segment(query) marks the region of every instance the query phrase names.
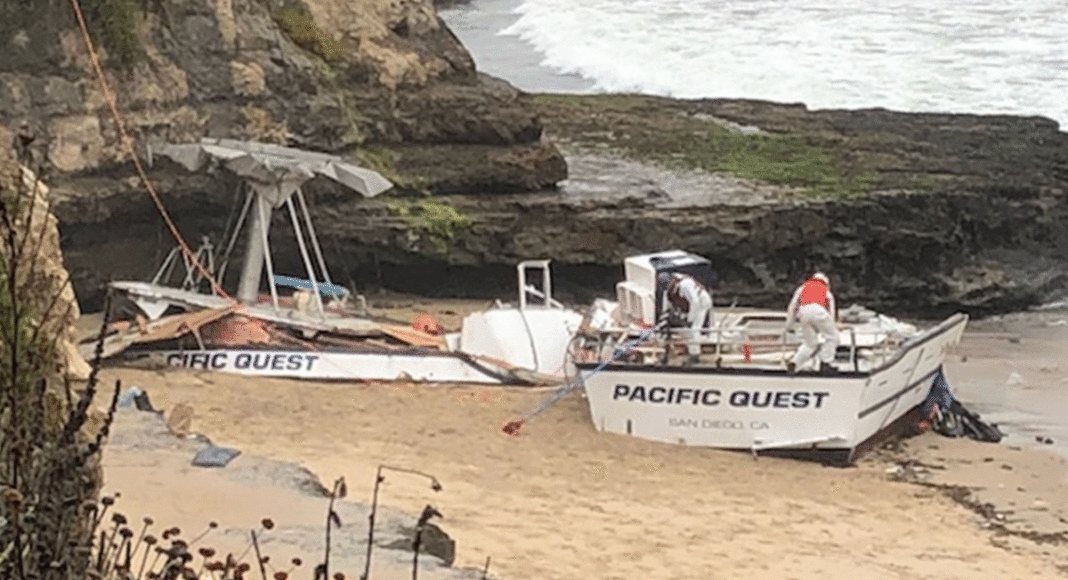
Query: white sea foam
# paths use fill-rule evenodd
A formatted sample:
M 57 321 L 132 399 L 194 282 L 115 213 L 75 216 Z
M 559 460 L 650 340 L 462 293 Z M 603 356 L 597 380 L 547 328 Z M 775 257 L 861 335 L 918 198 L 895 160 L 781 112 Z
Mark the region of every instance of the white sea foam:
M 991 114 L 1043 115 L 1068 126 L 1068 11 L 1061 1 L 1037 0 L 765 0 L 520 0 L 514 12 L 518 19 L 499 33 L 520 37 L 544 56 L 541 65 L 592 80 L 596 90 L 641 92 L 687 98 L 751 98 L 804 103 L 813 108 L 885 107 L 891 110 Z

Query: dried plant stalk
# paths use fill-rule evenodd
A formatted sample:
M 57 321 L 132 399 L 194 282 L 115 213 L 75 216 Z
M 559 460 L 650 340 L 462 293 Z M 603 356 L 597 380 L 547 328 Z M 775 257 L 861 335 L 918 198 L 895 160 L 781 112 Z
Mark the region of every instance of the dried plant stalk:
M 96 388 L 96 376 L 74 348 L 74 324 L 80 314 L 59 250 L 58 230 L 47 199 L 47 190 L 32 171 L 18 162 L 8 144 L 0 142 L 0 491 L 6 523 L 0 530 L 0 577 L 41 580 L 83 578 L 90 574 L 95 530 L 103 514 L 86 506 L 95 504 L 101 485 L 99 448 L 104 438 L 85 429 Z M 29 151 L 32 135 L 20 134 L 18 143 L 21 151 Z M 103 566 L 116 567 L 121 547 L 113 561 L 101 561 Z M 89 380 L 75 397 L 75 382 Z

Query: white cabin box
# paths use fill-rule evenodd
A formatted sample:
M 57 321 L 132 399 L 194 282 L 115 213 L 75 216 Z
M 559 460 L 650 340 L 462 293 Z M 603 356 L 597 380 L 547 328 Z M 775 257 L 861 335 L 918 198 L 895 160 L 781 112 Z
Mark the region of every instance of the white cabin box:
M 714 277 L 711 264 L 706 258 L 680 250 L 665 251 L 629 257 L 624 260 L 624 281 L 617 283 L 616 289 L 617 297 L 624 319 L 649 325 L 655 324 L 659 312 L 662 289 L 658 287 L 656 280 L 657 274 L 661 272 L 678 272 L 691 275 L 711 290 Z

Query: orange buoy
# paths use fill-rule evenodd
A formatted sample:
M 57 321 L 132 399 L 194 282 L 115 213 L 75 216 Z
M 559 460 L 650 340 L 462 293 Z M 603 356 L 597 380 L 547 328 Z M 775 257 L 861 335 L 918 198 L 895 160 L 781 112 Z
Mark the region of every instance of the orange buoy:
M 440 335 L 444 334 L 444 330 L 438 322 L 434 318 L 429 315 L 424 313 L 417 316 L 412 325 L 413 329 L 432 335 Z
M 752 348 L 749 343 L 745 343 L 742 347 L 743 358 L 744 362 L 749 363 L 752 359 Z

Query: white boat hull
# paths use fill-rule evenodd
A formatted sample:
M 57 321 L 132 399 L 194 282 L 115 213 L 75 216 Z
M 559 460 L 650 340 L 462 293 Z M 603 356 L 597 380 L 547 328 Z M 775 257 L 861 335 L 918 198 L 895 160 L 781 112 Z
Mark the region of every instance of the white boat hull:
M 367 353 L 271 350 L 208 349 L 204 350 L 174 350 L 128 351 L 122 354 L 126 362 L 139 366 L 155 368 L 169 367 L 230 373 L 252 376 L 331 381 L 335 380 L 356 381 L 403 381 L 449 383 L 499 384 L 514 382 L 505 370 L 478 361 L 462 354 L 445 352 L 391 353 L 371 352 Z
M 464 318 L 456 350 L 475 355 L 489 357 L 558 380 L 565 376 L 565 359 L 568 345 L 582 321 L 582 314 L 561 308 L 528 307 L 523 309 L 515 308 L 497 308 L 471 314 Z
M 601 431 L 624 434 L 651 440 L 685 445 L 754 450 L 777 449 L 812 449 L 841 451 L 849 462 L 924 401 L 947 351 L 959 342 L 968 318 L 957 314 L 905 344 L 895 356 L 870 372 L 852 372 L 829 376 L 802 373 L 791 375 L 782 370 L 747 368 L 743 365 L 726 368 L 695 368 L 649 365 L 611 364 L 598 371 L 597 363 L 578 364 L 595 427 Z
M 547 384 L 561 381 L 568 373 L 564 365 L 567 347 L 583 319 L 581 314 L 565 308 L 550 297 L 549 260 L 536 260 L 519 263 L 520 307 L 500 306 L 466 316 L 460 333 L 444 336 L 440 345 L 436 336 L 377 322 L 363 315 L 341 309 L 303 310 L 299 304 L 279 306 L 260 302 L 241 305 L 237 313 L 266 325 L 298 331 L 307 338 L 323 332 L 349 344 L 327 350 L 288 350 L 283 346 L 241 350 L 253 341 L 248 337 L 222 343 L 201 340 L 197 324 L 213 324 L 215 318 L 174 325 L 162 317 L 172 307 L 190 312 L 215 311 L 221 313 L 235 304 L 225 297 L 143 282 L 112 282 L 111 288 L 134 303 L 149 321 L 170 331 L 156 336 L 160 340 L 173 339 L 188 331 L 195 335 L 200 350 L 177 350 L 175 344 L 145 348 L 144 328 L 140 334 L 124 334 L 105 340 L 105 351 L 122 352 L 125 362 L 154 367 L 177 367 L 260 376 L 313 380 L 400 381 L 489 384 Z M 359 337 L 396 338 L 399 331 L 407 345 L 382 348 L 357 344 Z M 526 284 L 526 269 L 541 269 L 543 276 L 543 291 Z M 526 294 L 534 294 L 543 304 L 527 305 Z M 84 344 L 85 354 L 90 356 L 96 345 Z M 218 330 L 228 336 L 243 331 Z M 128 348 L 139 341 L 143 348 Z M 263 336 L 260 345 L 274 337 Z

